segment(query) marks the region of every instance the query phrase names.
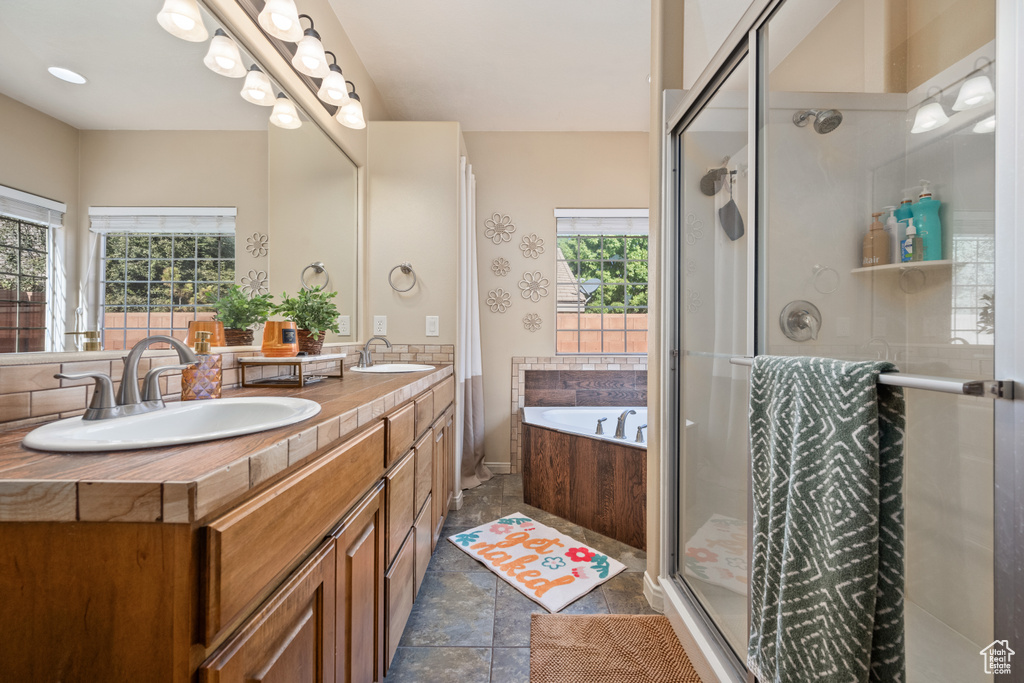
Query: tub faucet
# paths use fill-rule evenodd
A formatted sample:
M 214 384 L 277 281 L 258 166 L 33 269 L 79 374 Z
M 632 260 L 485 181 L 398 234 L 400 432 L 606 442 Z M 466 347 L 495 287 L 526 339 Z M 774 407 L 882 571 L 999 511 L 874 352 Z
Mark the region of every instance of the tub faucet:
M 595 435 L 604 435 L 603 427 L 602 423 L 608 419 L 607 417 L 602 417 L 597 420 L 597 425 Z
M 620 439 L 625 439 L 625 422 L 628 416 L 632 414 L 636 414 L 636 411 L 631 409 L 627 409 L 619 416 L 615 434 L 615 438 Z
M 370 346 L 373 341 L 378 340 L 383 341 L 386 345 L 386 347 L 390 349 L 393 345 L 383 336 L 372 336 L 366 343 L 364 347 L 360 352 L 360 358 L 357 367 L 362 368 L 367 368 L 372 366 L 373 362 L 370 355 Z
M 644 439 L 643 430 L 647 428 L 647 424 L 637 426 L 637 432 L 635 442 L 638 443 L 644 443 Z

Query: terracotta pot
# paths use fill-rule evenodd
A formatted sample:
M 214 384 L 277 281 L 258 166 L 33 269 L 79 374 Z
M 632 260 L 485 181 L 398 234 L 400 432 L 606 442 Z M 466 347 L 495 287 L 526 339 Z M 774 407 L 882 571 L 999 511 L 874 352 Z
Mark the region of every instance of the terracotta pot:
M 208 321 L 198 320 L 194 320 L 189 322 L 188 330 L 185 339 L 186 344 L 191 347 L 195 347 L 195 332 L 202 331 L 211 332 L 209 340 L 212 347 L 222 347 L 226 345 L 224 326 L 221 321 L 212 320 Z
M 268 321 L 265 326 L 262 347 L 263 355 L 269 357 L 294 357 L 298 352 L 298 344 L 295 323 L 290 321 Z
M 308 355 L 312 356 L 319 355 L 321 351 L 325 336 L 325 331 L 320 331 L 316 337 L 311 336 L 309 331 L 304 329 L 297 329 L 299 352 L 304 352 Z
M 226 346 L 252 346 L 254 338 L 254 332 L 250 329 L 225 328 L 224 333 Z

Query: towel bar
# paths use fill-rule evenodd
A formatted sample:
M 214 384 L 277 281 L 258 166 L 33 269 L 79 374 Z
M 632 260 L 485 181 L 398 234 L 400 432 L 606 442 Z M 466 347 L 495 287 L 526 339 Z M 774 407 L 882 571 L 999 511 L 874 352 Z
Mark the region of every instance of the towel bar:
M 885 385 L 980 397 L 1014 399 L 1014 381 L 992 380 L 970 380 L 966 381 L 948 378 L 900 373 L 881 373 L 878 382 Z M 753 357 L 732 357 L 730 363 L 736 365 L 752 367 Z

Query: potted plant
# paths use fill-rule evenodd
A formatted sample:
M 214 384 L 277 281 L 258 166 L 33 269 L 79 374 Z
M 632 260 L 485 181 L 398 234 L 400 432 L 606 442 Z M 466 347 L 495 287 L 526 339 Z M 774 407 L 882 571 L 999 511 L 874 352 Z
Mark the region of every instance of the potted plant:
M 300 352 L 304 352 L 310 355 L 319 355 L 326 331 L 339 332 L 337 321 L 339 314 L 337 307 L 332 300 L 338 292 L 326 292 L 321 288 L 301 289 L 296 297 L 289 297 L 287 293 L 282 293 L 282 301 L 274 307 L 274 312 L 282 315 L 296 324 Z
M 249 298 L 239 286 L 234 285 L 213 306 L 217 312 L 216 318 L 223 323 L 226 346 L 247 346 L 253 344 L 253 328 L 257 325 L 265 323 L 274 310 L 270 294 L 257 295 Z

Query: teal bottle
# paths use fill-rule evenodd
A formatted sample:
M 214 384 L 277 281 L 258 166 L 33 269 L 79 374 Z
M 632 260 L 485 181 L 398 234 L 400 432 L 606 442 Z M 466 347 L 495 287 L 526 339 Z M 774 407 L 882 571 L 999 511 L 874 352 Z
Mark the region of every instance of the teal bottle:
M 929 261 L 942 260 L 942 233 L 939 215 L 941 203 L 933 198 L 929 188 L 929 181 L 922 180 L 922 192 L 918 202 L 912 205 L 912 212 L 917 231 L 922 239 L 924 255 L 922 260 Z
M 905 231 L 907 220 L 913 216 L 910 194 L 910 190 L 904 190 L 904 197 L 894 213 L 897 221 L 903 223 L 903 228 Z

